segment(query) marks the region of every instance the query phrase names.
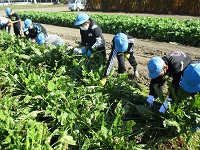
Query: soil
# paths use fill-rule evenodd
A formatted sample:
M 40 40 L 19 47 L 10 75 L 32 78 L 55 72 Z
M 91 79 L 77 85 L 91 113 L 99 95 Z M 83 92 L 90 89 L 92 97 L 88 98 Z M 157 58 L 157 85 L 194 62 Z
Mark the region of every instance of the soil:
M 147 63 L 151 57 L 158 56 L 162 56 L 168 52 L 173 51 L 182 51 L 186 53 L 190 54 L 193 60 L 200 60 L 200 48 L 198 47 L 194 47 L 186 46 L 171 42 L 170 43 L 162 42 L 158 42 L 147 39 L 139 39 L 135 38 L 135 43 L 134 54 L 138 64 L 138 68 L 140 76 L 139 78 L 135 79 L 136 81 L 145 85 L 148 85 L 149 83 L 148 73 L 147 68 Z M 56 34 L 62 37 L 66 43 L 75 47 L 77 46 L 77 42 L 80 41 L 80 34 L 79 29 L 55 26 L 44 24 L 42 24 L 46 29 L 49 34 Z M 187 16 L 167 15 L 142 14 L 133 14 L 129 13 L 125 15 L 129 15 L 147 16 L 166 17 L 171 17 L 179 19 L 199 19 L 200 17 Z M 50 12 L 61 11 L 70 12 L 72 11 L 68 11 L 67 5 L 62 7 L 57 7 L 54 5 L 50 8 L 35 8 L 34 10 L 39 11 L 52 11 Z M 105 39 L 107 44 L 106 46 L 107 48 L 107 59 L 110 52 L 111 42 L 111 41 L 114 36 L 113 34 L 109 34 L 103 33 Z M 130 65 L 127 60 L 126 65 L 127 70 L 131 73 L 133 73 L 132 69 L 130 69 Z M 5 16 L 5 12 L 4 11 L 0 11 L 0 15 Z M 101 12 L 84 12 L 88 14 L 95 13 L 103 13 Z M 114 66 L 117 68 L 117 61 L 116 59 Z M 33 10 L 34 9 L 24 9 L 25 11 L 29 10 Z M 16 12 L 19 11 L 23 11 L 21 10 L 15 10 Z M 22 27 L 23 25 L 23 20 L 22 22 Z M 80 12 L 76 12 L 74 13 L 78 13 Z

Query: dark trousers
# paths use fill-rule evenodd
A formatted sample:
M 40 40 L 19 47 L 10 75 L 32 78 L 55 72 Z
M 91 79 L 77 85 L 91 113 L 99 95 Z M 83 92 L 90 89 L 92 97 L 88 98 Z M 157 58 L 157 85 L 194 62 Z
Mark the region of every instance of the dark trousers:
M 1 27 L 1 30 L 4 30 L 10 33 L 11 27 L 11 26 L 6 25 L 9 23 L 5 24 Z
M 125 53 L 119 53 L 117 54 L 118 66 L 118 73 L 124 73 L 126 71 L 125 66 L 125 55 L 124 57 Z M 134 67 L 135 66 L 137 66 L 137 63 L 135 58 L 133 54 L 133 52 L 127 52 L 131 55 L 130 56 L 128 60 L 130 64 L 130 65 Z
M 17 26 L 13 26 L 15 35 L 17 36 L 21 36 L 21 28 Z
M 100 52 L 100 56 L 106 58 L 106 50 L 104 46 L 102 47 L 97 48 L 97 51 Z

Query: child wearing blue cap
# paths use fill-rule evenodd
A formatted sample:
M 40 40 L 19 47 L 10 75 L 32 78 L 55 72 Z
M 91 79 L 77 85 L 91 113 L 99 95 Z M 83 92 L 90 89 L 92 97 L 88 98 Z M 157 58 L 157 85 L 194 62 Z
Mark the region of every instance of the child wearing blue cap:
M 133 68 L 135 77 L 139 77 L 139 74 L 137 68 L 137 63 L 135 58 L 133 54 L 134 50 L 134 40 L 132 36 L 123 33 L 119 33 L 115 35 L 112 41 L 113 42 L 111 54 L 110 54 L 107 66 L 105 71 L 104 76 L 100 81 L 101 85 L 103 85 L 104 86 L 106 82 L 106 79 L 110 73 L 111 70 L 115 59 L 116 57 L 118 61 L 118 73 L 124 73 L 126 69 L 125 68 L 125 58 L 127 58 L 130 64 Z
M 27 19 L 24 20 L 24 26 L 23 30 L 24 34 L 25 35 L 27 39 L 35 40 L 35 38 L 36 38 L 38 34 L 44 34 L 45 38 L 48 36 L 47 33 L 46 29 L 40 24 L 38 23 L 33 23 L 32 20 L 27 18 Z
M 151 106 L 153 105 L 155 94 L 156 96 L 154 86 L 157 85 L 159 89 L 160 87 L 162 90 L 162 87 L 165 82 L 164 76 L 166 76 L 166 75 L 173 78 L 172 83 L 176 91 L 179 87 L 179 83 L 184 71 L 189 64 L 192 63 L 192 60 L 190 56 L 180 51 L 178 52 L 171 52 L 166 55 L 167 56 L 161 57 L 163 58 L 157 56 L 152 58 L 150 60 L 147 65 L 148 69 L 148 74 L 151 79 L 150 84 L 150 90 L 149 95 L 147 99 L 147 101 L 150 105 Z M 169 97 L 163 104 L 160 108 L 159 110 L 161 113 L 165 113 L 166 109 L 168 109 L 167 103 L 168 101 L 172 101 L 172 96 L 170 93 Z
M 180 84 L 183 89 L 187 92 L 192 93 L 193 95 L 198 92 L 200 92 L 200 61 L 196 62 L 195 62 L 189 65 L 185 70 L 181 79 L 181 80 Z
M 181 88 L 185 90 L 186 92 L 191 93 L 192 98 L 193 97 L 198 93 L 200 92 L 200 61 L 196 61 L 198 62 L 191 63 L 185 70 L 181 79 L 180 84 Z M 199 130 L 199 126 L 197 125 L 194 127 L 193 128 L 195 131 Z
M 80 30 L 81 38 L 81 43 L 82 49 L 81 47 L 82 53 L 82 54 L 86 54 L 90 57 L 91 55 L 94 51 L 95 50 L 98 52 L 100 52 L 100 55 L 105 58 L 106 58 L 105 41 L 105 40 L 103 36 L 101 28 L 97 25 L 96 21 L 95 21 L 88 16 L 88 15 L 84 13 L 81 13 L 76 16 L 76 20 L 74 24 L 74 25 L 79 26 Z
M 40 34 L 38 34 L 35 40 L 39 45 L 43 44 L 47 45 L 58 46 L 64 45 L 64 43 L 63 39 L 59 36 L 55 34 L 48 34 L 48 37 L 44 37 L 46 36 L 42 33 Z
M 5 11 L 9 19 L 11 19 L 10 25 L 13 24 L 13 26 L 14 32 L 16 36 L 21 36 L 21 20 L 19 15 L 15 12 L 9 8 L 6 8 Z
M 8 19 L 4 17 L 0 16 L 0 29 L 3 30 L 4 30 L 10 33 L 10 28 L 11 26 L 9 24 L 9 19 Z

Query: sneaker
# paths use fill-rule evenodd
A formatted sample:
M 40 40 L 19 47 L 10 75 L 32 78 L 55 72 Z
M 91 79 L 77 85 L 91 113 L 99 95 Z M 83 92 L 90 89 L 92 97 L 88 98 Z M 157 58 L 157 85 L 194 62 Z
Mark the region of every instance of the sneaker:
M 139 73 L 137 69 L 135 72 L 134 70 L 134 75 L 137 79 L 139 77 Z

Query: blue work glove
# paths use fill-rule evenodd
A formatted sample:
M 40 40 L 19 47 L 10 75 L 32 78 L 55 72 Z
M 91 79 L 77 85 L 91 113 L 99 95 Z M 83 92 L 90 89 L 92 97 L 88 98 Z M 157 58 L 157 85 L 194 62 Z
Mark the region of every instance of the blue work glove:
M 173 100 L 171 98 L 167 98 L 167 99 L 161 106 L 159 110 L 159 112 L 163 113 L 164 115 L 165 113 L 168 108 L 168 102 L 171 102 Z
M 87 51 L 85 47 L 83 47 L 82 49 L 81 47 L 82 54 L 86 54 Z
M 149 106 L 153 106 L 154 98 L 154 96 L 150 95 L 149 95 L 147 99 L 147 101 L 149 105 Z
M 87 55 L 89 57 L 90 57 L 92 53 L 88 48 Z

